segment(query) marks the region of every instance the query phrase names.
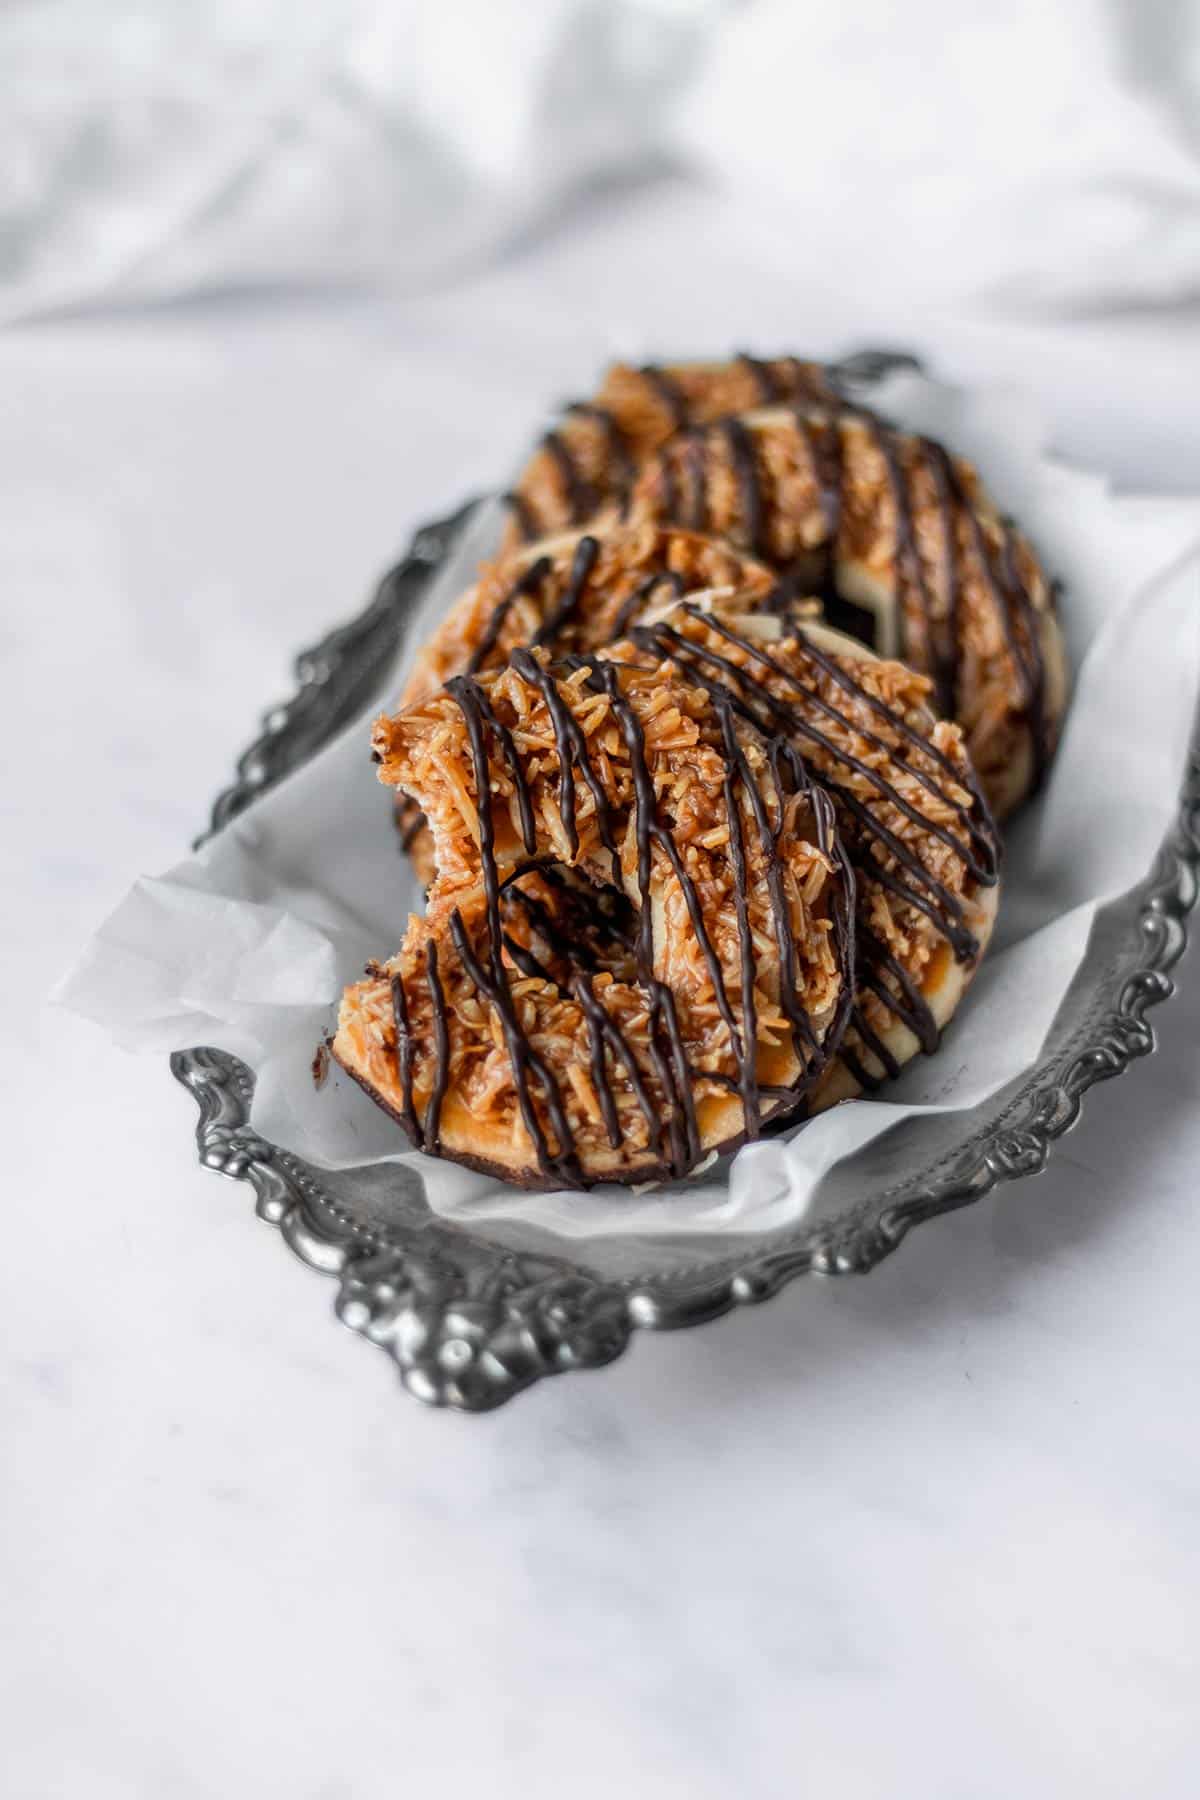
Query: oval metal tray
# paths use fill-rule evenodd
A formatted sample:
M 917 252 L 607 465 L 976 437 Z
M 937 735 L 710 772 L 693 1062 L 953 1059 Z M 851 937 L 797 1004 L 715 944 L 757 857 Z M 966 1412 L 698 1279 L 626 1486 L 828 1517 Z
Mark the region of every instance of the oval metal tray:
M 564 1256 L 560 1245 L 518 1244 L 438 1220 L 427 1207 L 419 1180 L 407 1170 L 379 1166 L 326 1174 L 258 1136 L 248 1125 L 254 1075 L 246 1065 L 219 1049 L 196 1048 L 174 1054 L 170 1067 L 200 1106 L 197 1145 L 203 1165 L 253 1185 L 259 1213 L 308 1265 L 337 1279 L 336 1311 L 344 1323 L 390 1353 L 408 1390 L 422 1401 L 478 1411 L 494 1407 L 547 1374 L 602 1365 L 621 1353 L 635 1328 L 673 1328 L 703 1323 L 739 1305 L 768 1298 L 797 1275 L 865 1273 L 898 1246 L 913 1225 L 981 1198 L 998 1183 L 1042 1171 L 1056 1141 L 1077 1122 L 1085 1093 L 1155 1048 L 1147 1011 L 1173 993 L 1168 972 L 1183 952 L 1200 866 L 1200 749 L 1193 743 L 1175 826 L 1143 885 L 1099 915 L 1085 959 L 1037 1066 L 974 1112 L 904 1125 L 881 1140 L 883 1148 L 833 1173 L 834 1202 L 803 1227 L 696 1255 L 686 1266 L 601 1268 Z M 361 615 L 297 658 L 295 698 L 272 709 L 212 810 L 209 832 L 216 831 L 285 774 L 299 766 L 378 695 L 421 592 L 470 509 L 423 530 Z M 868 384 L 902 358 L 868 352 L 840 366 L 848 384 Z

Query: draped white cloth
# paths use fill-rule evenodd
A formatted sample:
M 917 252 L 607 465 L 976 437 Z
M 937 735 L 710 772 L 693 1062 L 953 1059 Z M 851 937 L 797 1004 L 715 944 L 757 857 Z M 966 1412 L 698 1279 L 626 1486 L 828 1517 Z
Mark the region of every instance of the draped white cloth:
M 952 0 L 853 0 L 833 8 L 804 0 L 493 0 L 333 0 L 309 9 L 270 0 L 53 0 L 0 11 L 0 318 L 221 289 L 338 283 L 439 284 L 538 231 L 564 228 L 572 200 L 601 183 L 648 180 L 667 166 L 735 201 L 788 268 L 800 260 L 907 298 L 929 296 L 1025 313 L 1194 304 L 1200 297 L 1200 4 L 1195 0 L 991 0 L 965 7 Z

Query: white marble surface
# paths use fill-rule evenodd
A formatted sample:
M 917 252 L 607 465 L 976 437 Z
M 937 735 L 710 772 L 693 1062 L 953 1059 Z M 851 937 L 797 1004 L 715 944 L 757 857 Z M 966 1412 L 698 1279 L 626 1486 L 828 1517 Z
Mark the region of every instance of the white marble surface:
M 386 1360 L 331 1321 L 330 1292 L 253 1219 L 246 1191 L 194 1166 L 191 1103 L 162 1066 L 124 1059 L 87 1026 L 39 1009 L 40 995 L 133 872 L 166 866 L 195 830 L 263 704 L 286 689 L 288 654 L 351 609 L 410 529 L 502 465 L 530 420 L 513 398 L 577 389 L 614 334 L 655 344 L 789 341 L 826 350 L 881 336 L 927 349 L 947 373 L 1019 381 L 1042 394 L 1060 446 L 1132 484 L 1186 487 L 1199 466 L 1196 315 L 1019 329 L 887 309 L 881 298 L 838 296 L 832 274 L 714 254 L 703 284 L 683 256 L 693 199 L 663 191 L 607 210 L 446 299 L 208 307 L 49 324 L 0 338 L 0 555 L 10 780 L 4 787 L 6 1194 L 0 1792 L 56 1800 L 372 1800 L 436 1781 L 441 1794 L 763 1796 L 971 1798 L 1196 1793 L 1200 1465 L 1194 1421 L 1200 979 L 1184 964 L 1181 996 L 1157 1016 L 1165 1053 L 1099 1094 L 1048 1174 L 921 1231 L 869 1280 L 795 1286 L 769 1305 L 697 1332 L 641 1341 L 608 1371 L 550 1382 L 487 1419 L 428 1414 L 402 1395 Z

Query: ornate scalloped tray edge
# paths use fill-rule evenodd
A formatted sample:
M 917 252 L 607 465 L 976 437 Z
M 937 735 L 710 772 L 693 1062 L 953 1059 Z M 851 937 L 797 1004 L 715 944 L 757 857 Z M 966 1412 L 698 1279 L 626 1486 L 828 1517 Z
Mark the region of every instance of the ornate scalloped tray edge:
M 254 1073 L 234 1056 L 205 1046 L 175 1053 L 170 1068 L 200 1107 L 196 1138 L 201 1164 L 254 1187 L 257 1211 L 305 1263 L 337 1279 L 336 1312 L 346 1325 L 389 1352 L 408 1391 L 424 1402 L 472 1411 L 489 1410 L 549 1374 L 604 1365 L 622 1353 L 634 1329 L 693 1326 L 774 1294 L 798 1275 L 864 1273 L 897 1248 L 913 1225 L 979 1199 L 1000 1183 L 1042 1171 L 1056 1142 L 1079 1118 L 1085 1093 L 1156 1047 L 1147 1012 L 1174 992 L 1169 972 L 1183 952 L 1200 869 L 1200 747 L 1193 746 L 1175 825 L 1150 875 L 1126 905 L 1119 945 L 1098 972 L 1094 993 L 1065 1043 L 1032 1070 L 1014 1098 L 964 1143 L 828 1225 L 685 1274 L 612 1281 L 560 1257 L 515 1251 L 434 1217 L 422 1199 L 405 1193 L 386 1217 L 346 1205 L 332 1180 L 249 1128 Z M 213 804 L 211 834 L 313 753 L 368 702 L 429 574 L 441 560 L 469 508 L 419 532 L 407 557 L 385 577 L 366 611 L 296 660 L 297 694 L 265 715 L 261 734 L 239 760 L 236 780 Z M 867 352 L 840 365 L 845 380 L 866 386 L 907 358 Z

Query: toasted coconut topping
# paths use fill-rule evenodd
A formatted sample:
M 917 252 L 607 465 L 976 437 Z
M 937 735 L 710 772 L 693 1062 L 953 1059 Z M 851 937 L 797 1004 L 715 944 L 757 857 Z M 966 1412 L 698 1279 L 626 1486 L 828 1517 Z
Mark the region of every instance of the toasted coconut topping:
M 884 616 L 877 644 L 931 677 L 933 709 L 963 725 L 969 751 L 988 796 L 1013 804 L 1010 767 L 1022 750 L 1029 766 L 1024 786 L 1036 786 L 1054 749 L 1065 698 L 1065 671 L 1054 616 L 1054 595 L 1027 540 L 992 507 L 973 468 L 928 439 L 901 434 L 868 413 L 773 408 L 672 437 L 644 466 L 631 492 L 630 517 L 676 521 L 698 531 L 717 533 L 778 568 L 804 571 L 827 602 L 834 623 L 848 601 Z
M 838 402 L 821 365 L 788 357 L 760 360 L 745 353 L 728 362 L 611 367 L 594 399 L 568 406 L 552 430 L 547 433 L 508 497 L 512 515 L 509 545 L 530 541 L 570 527 L 586 524 L 606 509 L 618 516 L 626 502 L 640 463 L 677 431 L 750 408 L 781 403 L 834 405 Z
M 708 603 L 728 601 L 735 592 L 741 605 L 786 608 L 791 615 L 805 610 L 788 582 L 720 540 L 646 521 L 602 536 L 567 534 L 485 564 L 476 583 L 453 607 L 421 653 L 405 687 L 400 703 L 407 706 L 433 693 L 454 675 L 502 666 L 515 647 L 542 643 L 560 654 L 583 653 L 604 647 L 644 617 L 653 616 L 685 595 Z M 424 884 L 433 876 L 433 846 L 418 806 L 404 795 L 395 804 L 401 841 Z M 806 608 L 810 617 L 818 611 L 814 602 Z
M 1067 681 L 1052 592 L 1028 543 L 991 505 L 970 465 L 841 401 L 816 365 L 741 356 L 730 363 L 611 369 L 597 398 L 568 408 L 514 488 L 506 548 L 451 611 L 417 662 L 397 715 L 377 721 L 373 747 L 410 851 L 429 887 L 426 917 L 411 919 L 400 953 L 346 993 L 333 1053 L 426 1149 L 540 1185 L 644 1184 L 689 1171 L 775 1121 L 891 1078 L 917 1049 L 931 1051 L 992 930 L 999 850 L 986 798 L 1008 810 L 1042 775 L 1057 739 Z M 810 624 L 819 608 L 884 653 L 878 657 Z
M 445 690 L 375 726 L 381 779 L 406 791 L 428 817 L 438 867 L 424 919 L 412 919 L 401 953 L 346 994 L 336 1051 L 391 1105 L 417 1143 L 557 1183 L 685 1172 L 717 1145 L 751 1135 L 813 1087 L 837 1046 L 851 999 L 853 883 L 833 828 L 833 804 L 809 780 L 803 758 L 667 667 L 644 668 L 583 657 L 555 666 L 545 650 L 517 650 L 507 668 L 452 680 Z M 447 1140 L 445 1117 L 473 1120 L 473 1152 Z
M 982 950 L 972 919 L 974 894 L 997 880 L 998 844 L 957 725 L 934 721 L 927 707 L 930 681 L 897 662 L 837 655 L 819 647 L 817 632 L 768 641 L 753 632 L 756 621 L 723 617 L 683 603 L 668 620 L 635 630 L 631 643 L 612 652 L 661 669 L 665 662 L 766 733 L 786 734 L 835 804 L 838 826 L 856 874 L 858 991 L 841 1056 L 860 1086 L 873 1087 L 900 1068 L 889 1042 L 899 1022 L 927 1052 L 937 1047 L 938 1029 L 927 996 L 948 957 L 972 967 Z
M 619 637 L 649 609 L 701 591 L 746 595 L 748 605 L 767 605 L 780 585 L 772 570 L 717 539 L 675 528 L 664 528 L 648 521 L 602 534 L 568 533 L 533 545 L 484 565 L 474 586 L 456 602 L 421 653 L 400 698 L 403 707 L 427 697 L 453 676 L 502 666 L 518 646 L 544 645 L 560 655 L 593 652 Z

